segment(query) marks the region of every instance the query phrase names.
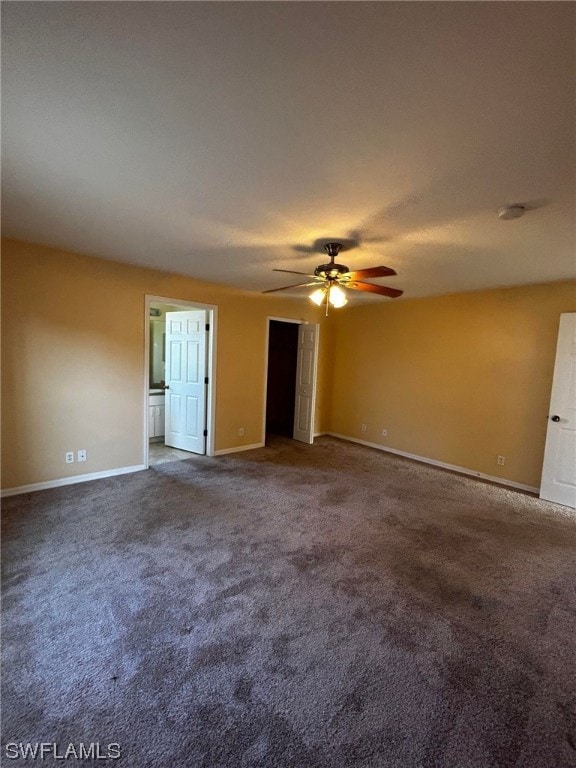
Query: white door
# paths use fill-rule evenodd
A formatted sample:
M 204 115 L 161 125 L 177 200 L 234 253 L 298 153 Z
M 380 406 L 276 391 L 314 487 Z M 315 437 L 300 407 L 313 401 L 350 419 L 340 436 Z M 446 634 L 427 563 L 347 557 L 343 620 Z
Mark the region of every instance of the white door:
M 201 454 L 205 454 L 206 400 L 207 385 L 206 380 L 206 346 L 207 335 L 205 310 L 166 312 L 166 378 L 165 413 L 165 445 Z
M 319 324 L 301 324 L 299 328 L 295 403 L 294 428 L 293 439 L 312 444 L 314 436 L 314 419 L 316 388 L 317 353 L 319 328 Z
M 571 507 L 576 508 L 576 313 L 561 314 L 548 424 L 540 498 Z

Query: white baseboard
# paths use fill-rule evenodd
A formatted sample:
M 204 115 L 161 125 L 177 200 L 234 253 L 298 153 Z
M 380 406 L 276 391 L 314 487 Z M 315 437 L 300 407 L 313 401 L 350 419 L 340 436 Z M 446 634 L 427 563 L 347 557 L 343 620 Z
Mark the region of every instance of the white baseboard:
M 498 477 L 489 475 L 467 468 L 435 460 L 367 441 L 336 433 L 328 432 L 326 434 L 339 439 L 356 443 L 411 459 L 416 461 L 445 469 L 462 474 L 478 478 L 509 487 L 538 494 L 540 489 Z
M 251 450 L 264 447 L 265 443 L 263 442 L 254 444 L 246 445 L 223 449 L 215 451 L 213 455 L 217 456 L 234 453 Z
M 0 497 L 6 497 L 69 485 L 99 479 L 140 471 L 147 469 L 145 465 L 137 465 L 119 468 L 63 478 L 17 487 L 8 488 L 0 491 Z
M 446 463 L 356 438 L 333 432 L 324 432 L 313 435 L 317 437 L 327 435 L 346 441 L 353 442 L 420 462 L 502 485 L 538 494 L 538 488 L 482 473 L 463 467 Z M 0 491 L 0 497 L 6 497 L 100 479 L 141 471 L 148 468 L 142 464 L 52 480 L 23 486 L 4 489 Z M 223 449 L 214 452 L 214 456 L 218 456 L 246 451 L 264 447 L 265 443 L 261 442 L 254 444 L 246 445 Z

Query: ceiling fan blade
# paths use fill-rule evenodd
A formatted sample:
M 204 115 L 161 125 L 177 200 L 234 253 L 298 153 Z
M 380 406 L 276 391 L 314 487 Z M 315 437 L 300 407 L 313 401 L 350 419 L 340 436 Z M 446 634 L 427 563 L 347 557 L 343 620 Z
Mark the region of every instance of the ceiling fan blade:
M 346 277 L 348 277 L 352 280 L 361 280 L 365 278 L 372 278 L 396 275 L 397 273 L 391 268 L 384 266 L 378 266 L 370 268 L 346 273 Z
M 282 287 L 273 289 L 269 289 L 261 293 L 267 293 L 281 291 L 299 287 L 304 287 L 308 286 L 317 285 L 317 282 L 313 282 L 311 283 L 303 283 L 292 285 Z
M 296 271 L 281 269 L 274 269 L 271 271 L 275 271 L 292 274 L 303 275 L 312 278 L 316 276 Z
M 374 293 L 392 298 L 396 298 L 403 294 L 402 290 L 392 288 L 385 286 L 381 286 L 368 283 L 359 282 L 347 283 L 345 287 L 363 291 L 365 291 Z

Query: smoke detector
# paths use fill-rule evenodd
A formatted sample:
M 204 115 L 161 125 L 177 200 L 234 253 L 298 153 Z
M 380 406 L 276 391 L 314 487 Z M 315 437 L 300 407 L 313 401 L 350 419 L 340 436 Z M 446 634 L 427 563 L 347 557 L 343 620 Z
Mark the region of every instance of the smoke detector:
M 511 205 L 502 207 L 498 210 L 498 217 L 502 220 L 509 220 L 521 218 L 525 214 L 527 209 L 525 205 L 518 204 Z

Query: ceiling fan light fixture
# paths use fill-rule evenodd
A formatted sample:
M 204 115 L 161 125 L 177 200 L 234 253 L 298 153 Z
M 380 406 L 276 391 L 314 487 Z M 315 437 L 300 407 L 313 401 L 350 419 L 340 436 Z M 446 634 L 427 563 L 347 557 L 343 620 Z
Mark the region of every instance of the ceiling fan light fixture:
M 310 300 L 320 307 L 323 303 L 329 304 L 334 308 L 340 308 L 344 306 L 348 303 L 348 300 L 343 289 L 339 286 L 335 284 L 325 285 L 317 289 L 309 296 Z
M 350 272 L 349 267 L 334 261 L 342 247 L 341 243 L 330 242 L 324 246 L 330 257 L 330 263 L 318 265 L 314 270 L 313 274 L 297 271 L 282 269 L 274 269 L 274 271 L 299 275 L 308 279 L 307 281 L 294 285 L 270 289 L 262 293 L 267 293 L 311 286 L 317 286 L 315 290 L 309 295 L 309 299 L 318 306 L 325 306 L 327 316 L 330 305 L 334 308 L 341 308 L 348 303 L 346 292 L 343 288 L 373 293 L 391 298 L 399 297 L 404 291 L 364 281 L 364 278 L 372 278 L 396 275 L 395 270 L 385 266 L 376 266 Z

